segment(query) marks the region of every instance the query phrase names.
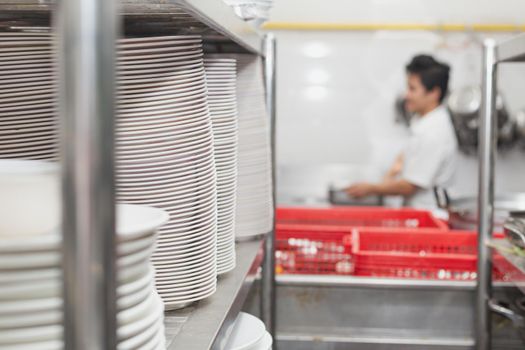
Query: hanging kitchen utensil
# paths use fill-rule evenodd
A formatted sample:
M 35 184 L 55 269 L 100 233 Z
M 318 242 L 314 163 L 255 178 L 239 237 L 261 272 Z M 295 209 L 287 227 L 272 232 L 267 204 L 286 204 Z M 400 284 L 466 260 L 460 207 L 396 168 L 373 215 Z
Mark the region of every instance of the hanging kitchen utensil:
M 477 197 L 471 196 L 451 199 L 446 190 L 441 188 L 434 188 L 437 203 L 439 207 L 448 211 L 449 215 L 449 224 L 453 229 L 468 230 L 476 230 L 478 223 L 478 202 Z M 505 222 L 511 213 L 525 211 L 525 193 L 513 193 L 511 194 L 500 194 L 495 196 L 494 203 L 494 230 L 501 233 Z M 444 200 L 440 198 L 449 198 Z
M 510 217 L 505 221 L 504 226 L 504 233 L 506 238 L 514 245 L 521 248 L 525 248 L 525 213 L 521 212 L 516 213 L 512 213 Z
M 466 86 L 451 93 L 447 103 L 450 112 L 453 119 L 453 123 L 457 133 L 459 143 L 461 148 L 469 153 L 477 149 L 479 123 L 482 100 L 481 88 L 478 86 Z M 513 145 L 515 138 L 515 123 L 509 116 L 503 97 L 498 95 L 496 101 L 498 136 L 498 145 L 506 147 Z

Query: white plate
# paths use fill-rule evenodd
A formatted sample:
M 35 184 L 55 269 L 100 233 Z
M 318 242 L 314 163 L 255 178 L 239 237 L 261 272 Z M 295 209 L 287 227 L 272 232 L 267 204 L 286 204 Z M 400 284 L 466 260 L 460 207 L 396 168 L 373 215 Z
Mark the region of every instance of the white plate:
M 28 106 L 30 107 L 38 101 L 40 102 L 51 101 L 57 101 L 57 92 L 53 91 L 47 92 L 40 91 L 36 93 L 25 96 L 21 96 L 11 97 L 3 96 L 0 100 L 0 107 L 4 108 L 16 106 Z
M 181 98 L 189 96 L 194 96 L 206 92 L 206 88 L 200 83 L 196 83 L 195 86 L 180 88 L 168 86 L 162 89 L 151 88 L 141 93 L 140 92 L 132 93 L 128 91 L 124 94 L 118 97 L 118 106 L 128 106 L 138 102 L 137 101 L 147 102 L 154 101 L 164 101 L 168 98 Z
M 138 109 L 132 110 L 133 113 L 121 114 L 118 117 L 117 125 L 119 137 L 125 136 L 124 133 L 136 134 L 148 129 L 158 129 L 157 124 L 163 124 L 164 128 L 166 126 L 176 127 L 175 130 L 180 129 L 182 132 L 185 128 L 187 133 L 195 128 L 199 128 L 206 124 L 211 124 L 211 119 L 207 107 L 202 100 L 195 103 L 191 103 L 176 109 L 169 107 L 163 108 L 151 113 L 139 112 Z
M 197 202 L 193 203 L 175 203 L 171 200 L 167 202 L 147 201 L 149 203 L 159 207 L 162 207 L 172 215 L 173 221 L 162 227 L 161 233 L 164 234 L 169 228 L 189 228 L 188 224 L 204 223 L 203 218 L 209 216 L 210 212 L 216 212 L 217 208 L 215 202 L 215 193 L 211 193 L 208 198 L 204 198 Z M 133 201 L 130 199 L 126 201 Z
M 213 270 L 209 275 L 208 279 L 195 284 L 182 287 L 176 282 L 172 285 L 157 285 L 157 289 L 158 293 L 172 297 L 191 297 L 195 295 L 211 289 L 216 287 L 217 281 L 217 277 L 216 270 Z
M 147 67 L 159 66 L 182 62 L 197 62 L 202 59 L 202 53 L 199 49 L 198 45 L 193 44 L 183 47 L 178 47 L 182 50 L 172 50 L 170 55 L 169 52 L 159 55 L 144 55 L 140 53 L 133 53 L 133 51 L 123 51 L 122 54 L 118 55 L 118 62 L 117 66 L 119 71 L 123 69 L 129 69 L 135 67 L 139 69 L 143 69 Z
M 216 227 L 216 205 L 211 204 L 209 207 L 205 207 L 198 210 L 192 211 L 183 215 L 179 215 L 176 211 L 172 211 L 172 215 L 178 218 L 169 223 L 161 229 L 161 240 L 168 236 L 190 240 L 190 238 L 196 239 L 198 234 L 210 230 L 214 230 Z
M 152 153 L 158 153 L 164 151 L 166 152 L 180 149 L 180 153 L 183 155 L 189 152 L 181 148 L 196 145 L 213 145 L 211 138 L 213 137 L 209 132 L 206 127 L 203 131 L 203 139 L 197 139 L 195 140 L 187 139 L 183 141 L 175 139 L 171 140 L 168 138 L 158 139 L 152 138 L 149 143 L 146 142 L 141 145 L 125 145 L 121 143 L 117 144 L 117 157 L 122 157 L 124 156 L 129 157 L 136 156 L 138 157 Z M 203 151 L 209 152 L 212 150 L 205 149 Z
M 153 293 L 149 293 L 146 299 L 137 305 L 132 307 L 128 309 L 125 309 L 117 313 L 117 320 L 120 327 L 126 325 L 131 324 L 144 317 L 145 315 L 150 313 L 153 306 L 155 302 L 157 297 L 154 292 Z
M 140 193 L 140 192 L 149 194 L 152 193 L 174 192 L 179 193 L 179 192 L 189 188 L 198 188 L 205 183 L 211 184 L 216 182 L 216 172 L 213 168 L 206 170 L 207 169 L 197 170 L 196 175 L 183 177 L 178 177 L 171 181 L 166 181 L 162 182 L 156 181 L 157 182 L 146 181 L 142 183 L 138 182 L 137 183 L 125 182 L 119 182 L 118 194 L 131 195 Z M 225 181 L 221 183 L 226 183 Z
M 190 278 L 183 279 L 181 278 L 176 278 L 161 280 L 157 280 L 156 284 L 159 291 L 162 292 L 162 289 L 169 289 L 174 287 L 178 289 L 195 286 L 195 284 L 209 279 L 212 277 L 216 277 L 216 272 L 214 268 L 211 268 L 206 270 L 201 273 L 196 273 Z
M 154 292 L 154 295 L 153 301 L 149 310 L 148 314 L 140 318 L 135 322 L 118 327 L 117 336 L 119 341 L 123 341 L 139 334 L 150 327 L 156 322 L 163 316 L 164 308 L 160 299 Z
M 164 131 L 162 128 L 154 129 L 145 127 L 126 130 L 121 129 L 120 134 L 117 138 L 117 142 L 118 152 L 126 151 L 126 149 L 132 150 L 136 152 L 137 143 L 140 144 L 149 143 L 149 147 L 143 151 L 145 153 L 160 146 L 163 143 L 173 145 L 173 148 L 180 147 L 192 141 L 209 140 L 213 135 L 211 131 L 212 127 L 207 116 L 202 116 L 203 119 L 195 121 L 194 124 L 182 125 L 164 124 Z
M 194 250 L 189 252 L 183 252 L 179 254 L 175 251 L 171 254 L 166 253 L 162 256 L 156 254 L 152 259 L 152 261 L 155 265 L 170 264 L 178 264 L 182 267 L 186 264 L 192 263 L 202 258 L 216 255 L 216 238 L 210 240 L 210 242 L 203 243 L 203 247 Z
M 183 85 L 187 83 L 197 81 L 195 80 L 202 80 L 203 84 L 205 81 L 204 71 L 200 67 L 199 69 L 199 64 L 195 64 L 194 68 L 185 70 L 180 72 L 176 72 L 169 74 L 150 74 L 145 76 L 139 75 L 135 76 L 131 76 L 127 79 L 120 78 L 118 82 L 119 85 L 124 88 L 129 87 L 133 88 L 137 85 L 142 85 L 143 83 L 160 82 L 171 82 L 172 85 L 176 85 L 176 83 Z
M 178 146 L 173 147 L 168 150 L 152 151 L 141 153 L 128 153 L 126 154 L 122 151 L 117 151 L 117 166 L 119 170 L 135 166 L 148 166 L 148 164 L 156 164 L 167 160 L 172 159 L 174 164 L 179 164 L 179 167 L 185 163 L 188 159 L 192 159 L 192 157 L 204 155 L 208 153 L 212 154 L 213 150 L 213 138 L 208 136 L 203 136 L 203 139 L 190 142 L 190 141 Z
M 50 325 L 52 326 L 34 327 L 22 328 L 20 329 L 0 330 L 0 345 L 7 345 L 21 343 L 27 343 L 41 341 L 54 341 L 58 340 L 62 336 L 63 330 L 61 325 Z
M 144 302 L 151 294 L 155 292 L 155 283 L 152 278 L 152 280 L 150 280 L 148 285 L 132 294 L 118 299 L 117 301 L 118 309 L 121 311 L 133 308 Z
M 162 77 L 167 75 L 172 76 L 177 73 L 184 74 L 188 72 L 198 71 L 202 71 L 201 64 L 197 58 L 192 60 L 188 60 L 176 62 L 168 62 L 164 63 L 160 66 L 157 64 L 148 64 L 120 67 L 117 71 L 117 77 L 118 81 L 124 84 L 127 79 L 136 79 L 142 76 L 148 76 L 154 79 L 158 77 Z
M 153 191 L 118 191 L 118 197 L 124 202 L 145 200 L 151 205 L 161 207 L 168 211 L 177 212 L 179 215 L 189 213 L 208 206 L 211 201 L 215 201 L 217 197 L 216 195 L 217 189 L 216 185 L 215 174 L 211 173 L 212 174 L 198 183 L 191 184 L 183 188 L 178 188 L 174 186 L 171 190 Z
M 171 244 L 178 246 L 190 244 L 197 241 L 201 241 L 204 236 L 206 237 L 217 230 L 217 225 L 216 214 L 212 207 L 212 210 L 200 213 L 198 212 L 194 213 L 199 217 L 195 220 L 190 220 L 182 224 L 178 223 L 170 226 L 163 227 L 159 241 L 159 243 L 164 245 Z
M 266 332 L 262 340 L 251 350 L 271 350 L 273 342 L 273 339 L 270 333 Z
M 22 328 L 32 327 L 49 326 L 60 324 L 62 321 L 63 316 L 62 314 L 62 310 L 58 309 L 53 310 L 39 312 L 21 313 L 12 314 L 5 316 L 0 315 L 0 330 L 14 330 Z
M 160 129 L 154 130 L 156 129 L 147 130 L 145 129 L 133 131 L 134 132 L 128 131 L 117 136 L 117 145 L 118 149 L 129 144 L 142 144 L 146 142 L 165 141 L 176 139 L 176 134 L 179 138 L 183 138 L 186 140 L 192 140 L 192 134 L 186 127 L 176 126 L 167 126 L 164 130 Z M 195 128 L 200 132 L 203 131 L 207 134 L 208 139 L 212 137 L 212 130 L 211 123 L 203 123 Z M 201 138 L 203 136 L 200 135 L 193 137 L 195 139 Z
M 162 295 L 162 299 L 163 299 L 166 310 L 170 310 L 172 309 L 179 308 L 183 305 L 186 304 L 205 299 L 210 296 L 214 294 L 217 288 L 211 288 L 198 294 L 188 297 L 173 297 L 168 294 Z
M 165 342 L 166 342 L 165 336 L 165 332 L 164 323 L 159 321 L 157 328 L 157 332 L 154 335 L 152 339 L 147 342 L 141 345 L 140 350 L 154 350 L 158 349 L 161 350 L 165 350 L 166 348 Z
M 207 148 L 213 147 L 213 136 L 209 131 L 209 127 L 204 127 L 199 136 L 196 135 L 193 139 L 180 140 L 178 145 L 177 143 L 163 149 L 159 147 L 158 148 L 146 149 L 142 151 L 134 149 L 130 149 L 126 150 L 126 146 L 117 146 L 117 157 L 119 157 L 118 161 L 123 163 L 132 161 L 133 159 L 142 157 L 146 155 L 157 155 L 157 157 L 162 156 L 162 152 L 164 152 L 165 156 L 174 155 L 184 156 L 191 152 L 202 150 L 207 152 L 212 151 Z
M 53 297 L 58 296 L 61 292 L 61 281 L 57 279 L 55 280 L 35 281 L 31 281 L 24 283 L 20 283 L 5 285 L 0 288 L 0 301 L 6 301 L 22 299 L 43 298 Z
M 42 280 L 49 280 L 61 278 L 62 274 L 61 269 L 51 268 L 53 269 L 48 269 L 20 271 L 0 272 L 0 289 L 4 285 L 8 284 L 19 283 L 23 282 L 30 281 L 38 282 Z
M 185 259 L 181 259 L 178 261 L 174 261 L 173 259 L 155 260 L 151 259 L 156 269 L 158 274 L 160 274 L 168 268 L 171 268 L 170 272 L 177 272 L 181 273 L 195 267 L 207 265 L 211 261 L 215 262 L 216 258 L 216 247 L 214 246 L 213 248 L 203 252 L 199 255 L 190 257 Z
M 203 231 L 203 233 L 198 235 L 199 239 L 195 241 L 189 242 L 185 242 L 182 240 L 178 240 L 178 237 L 171 241 L 165 237 L 158 242 L 155 253 L 157 257 L 163 253 L 178 251 L 180 254 L 181 250 L 187 251 L 201 247 L 210 243 L 215 240 L 216 233 L 214 229 L 211 229 L 207 231 Z
M 196 269 L 190 270 L 186 273 L 181 272 L 175 276 L 164 275 L 158 277 L 162 279 L 156 281 L 156 287 L 159 292 L 164 292 L 168 289 L 173 292 L 179 292 L 184 293 L 191 292 L 192 289 L 204 287 L 205 284 L 214 283 L 213 279 L 216 278 L 216 269 L 215 264 L 207 264 L 206 268 Z M 172 290 L 174 286 L 177 290 Z M 215 263 L 214 258 L 211 262 Z
M 171 250 L 166 249 L 161 251 L 157 249 L 155 253 L 155 262 L 166 261 L 175 263 L 181 261 L 185 259 L 193 259 L 200 256 L 208 255 L 215 250 L 217 243 L 216 235 L 213 234 L 209 237 L 203 239 L 202 244 L 189 248 L 183 246 L 179 246 L 177 250 L 175 247 Z
M 143 174 L 134 175 L 133 173 L 127 174 L 118 173 L 118 179 L 119 189 L 126 190 L 132 190 L 135 188 L 163 188 L 171 186 L 172 183 L 176 183 L 194 175 L 195 171 L 205 174 L 209 171 L 214 171 L 214 167 L 213 162 L 209 161 L 208 162 L 198 163 L 186 168 L 182 167 L 181 172 L 175 173 L 167 173 L 165 176 L 163 173 Z
M 117 345 L 117 350 L 129 350 L 142 349 L 146 350 L 150 345 L 146 345 L 153 341 L 158 342 L 158 337 L 159 331 L 164 328 L 162 316 L 158 321 L 154 323 L 149 327 L 142 332 L 135 336 L 127 340 L 122 342 Z
M 132 200 L 134 199 L 139 200 L 143 198 L 147 199 L 149 203 L 155 203 L 167 205 L 174 204 L 169 206 L 174 208 L 176 203 L 177 206 L 195 205 L 196 203 L 201 202 L 213 195 L 214 197 L 209 200 L 215 200 L 216 196 L 215 192 L 217 191 L 216 182 L 216 177 L 214 172 L 210 172 L 209 174 L 203 175 L 202 179 L 194 180 L 188 184 L 184 185 L 178 185 L 174 184 L 172 188 L 157 190 L 154 189 L 141 191 L 136 190 L 132 191 L 126 191 L 118 190 L 118 196 L 121 201 Z
M 187 229 L 176 231 L 169 227 L 168 227 L 163 231 L 159 240 L 158 245 L 162 246 L 171 245 L 179 246 L 182 245 L 188 245 L 196 243 L 201 241 L 203 236 L 213 235 L 216 230 L 216 222 L 215 213 L 210 213 L 213 218 L 205 224 L 199 224 L 198 226 L 192 222 L 191 223 L 194 227 Z
M 156 266 L 159 271 L 158 271 L 156 276 L 160 279 L 158 280 L 166 282 L 169 281 L 186 280 L 194 277 L 198 275 L 206 274 L 208 272 L 216 270 L 216 256 L 212 254 L 204 258 L 201 258 L 199 261 L 188 263 L 182 266 L 167 265 L 163 266 L 163 265 Z M 178 270 L 174 269 L 178 267 Z
M 137 55 L 132 58 L 134 59 L 124 60 L 119 59 L 118 65 L 118 69 L 128 68 L 133 67 L 139 65 L 151 65 L 149 66 L 166 64 L 175 63 L 187 60 L 196 60 L 202 58 L 202 53 L 197 50 L 191 50 L 182 55 L 172 55 L 168 54 L 160 55 L 153 55 L 149 56 L 145 55 Z
M 129 47 L 133 48 L 137 46 L 143 45 L 147 46 L 151 45 L 155 45 L 156 43 L 173 45 L 177 45 L 183 43 L 195 43 L 200 44 L 202 40 L 201 36 L 197 35 L 175 35 L 171 36 L 160 36 L 134 37 L 130 37 L 122 38 L 118 39 L 118 49 L 124 49 Z
M 188 269 L 179 271 L 172 275 L 170 268 L 163 273 L 162 271 L 156 274 L 156 281 L 161 282 L 167 282 L 171 283 L 174 281 L 179 281 L 193 280 L 196 276 L 198 277 L 216 269 L 216 261 L 210 258 L 206 265 L 202 264 Z
M 186 299 L 195 298 L 204 295 L 206 295 L 211 292 L 216 290 L 217 284 L 217 277 L 215 276 L 209 284 L 195 289 L 195 290 L 184 293 L 176 293 L 176 288 L 173 288 L 173 291 L 169 290 L 160 291 L 160 294 L 165 298 L 170 300 L 177 299 Z
M 139 50 L 146 49 L 146 51 L 154 50 L 151 48 L 163 47 L 167 47 L 173 50 L 179 49 L 183 51 L 188 51 L 188 46 L 191 45 L 196 48 L 200 48 L 202 44 L 202 38 L 198 38 L 197 36 L 184 38 L 175 36 L 173 37 L 155 37 L 133 38 L 125 38 L 119 39 L 117 46 L 117 50 L 123 55 L 128 53 L 132 54 Z
M 153 80 L 137 79 L 136 81 L 128 80 L 123 84 L 118 84 L 116 88 L 117 94 L 119 96 L 127 95 L 134 96 L 140 93 L 147 93 L 155 91 L 159 89 L 181 89 L 181 91 L 186 91 L 183 89 L 193 88 L 197 86 L 205 86 L 205 82 L 202 75 L 202 72 L 198 71 L 193 73 L 181 75 L 176 80 L 172 79 L 159 79 Z
M 174 236 L 173 240 L 169 242 L 169 238 L 165 241 L 160 241 L 159 244 L 163 244 L 162 248 L 165 248 L 169 246 L 180 249 L 183 247 L 190 245 L 200 245 L 200 243 L 208 238 L 213 239 L 216 234 L 215 226 L 213 226 L 205 231 L 203 229 L 204 234 L 198 234 L 192 233 L 182 238 Z M 201 236 L 206 236 L 202 238 Z M 187 237 L 192 237 L 192 239 Z
M 63 341 L 57 341 L 47 341 L 43 342 L 31 343 L 11 345 L 2 346 L 2 350 L 64 350 L 64 346 Z
M 220 276 L 227 274 L 235 269 L 235 264 L 233 264 L 229 266 L 222 267 L 219 269 L 218 267 L 217 274 L 219 277 L 220 279 Z

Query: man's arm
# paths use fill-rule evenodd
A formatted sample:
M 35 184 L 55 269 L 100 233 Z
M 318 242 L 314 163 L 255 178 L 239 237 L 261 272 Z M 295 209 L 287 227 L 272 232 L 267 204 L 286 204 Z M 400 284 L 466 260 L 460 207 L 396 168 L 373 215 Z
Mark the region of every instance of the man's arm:
M 358 183 L 351 186 L 346 189 L 346 192 L 351 196 L 355 198 L 362 198 L 367 196 L 376 195 L 398 195 L 408 197 L 412 195 L 418 191 L 418 187 L 403 179 L 396 180 L 386 180 L 380 183 Z
M 398 177 L 398 175 L 402 172 L 404 163 L 404 157 L 403 152 L 396 157 L 396 158 L 394 162 L 384 177 L 383 181 L 393 180 Z

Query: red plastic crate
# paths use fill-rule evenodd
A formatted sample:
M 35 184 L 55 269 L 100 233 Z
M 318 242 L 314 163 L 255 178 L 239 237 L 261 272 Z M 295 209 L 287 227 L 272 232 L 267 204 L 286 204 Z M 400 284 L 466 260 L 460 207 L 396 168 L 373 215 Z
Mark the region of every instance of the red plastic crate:
M 351 229 L 347 228 L 314 226 L 306 225 L 294 225 L 278 224 L 276 231 L 276 272 L 279 274 L 319 274 L 323 275 L 330 274 L 347 275 L 352 274 L 354 269 L 353 260 L 351 254 Z
M 452 231 L 446 232 L 428 229 L 420 231 L 416 233 L 398 232 L 381 229 L 359 229 L 353 236 L 352 252 L 355 264 L 355 275 L 360 276 L 421 279 L 454 280 L 474 280 L 477 276 L 477 233 L 468 231 Z M 495 278 L 502 279 L 502 274 L 495 270 Z
M 427 211 L 411 209 L 395 209 L 380 207 L 342 207 L 320 208 L 289 208 L 283 207 L 277 209 L 276 218 L 278 224 L 318 225 L 323 226 L 360 227 L 382 227 L 412 229 L 429 228 L 434 228 L 448 230 L 447 225 L 441 221 L 433 217 L 431 213 Z

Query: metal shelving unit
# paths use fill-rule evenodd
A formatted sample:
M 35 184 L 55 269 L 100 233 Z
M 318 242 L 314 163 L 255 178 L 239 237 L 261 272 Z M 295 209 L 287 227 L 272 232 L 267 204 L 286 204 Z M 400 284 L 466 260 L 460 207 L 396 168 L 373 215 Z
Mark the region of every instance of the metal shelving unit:
M 476 332 L 476 350 L 489 350 L 491 346 L 491 324 L 492 272 L 491 250 L 490 246 L 492 238 L 494 209 L 494 179 L 496 143 L 496 116 L 495 106 L 496 102 L 497 70 L 500 65 L 510 62 L 518 62 L 525 63 L 525 35 L 521 35 L 497 45 L 493 39 L 486 40 L 484 44 L 483 73 L 483 97 L 481 127 L 479 133 L 480 146 L 479 183 L 479 193 L 478 206 L 479 210 L 478 235 L 478 282 L 476 296 L 476 307 L 477 311 L 475 328 Z
M 208 44 L 226 44 L 226 51 L 241 52 L 246 52 L 263 56 L 262 38 L 252 26 L 236 16 L 231 8 L 222 1 L 194 0 L 121 0 L 119 10 L 120 14 L 124 16 L 124 29 L 126 34 L 198 34 L 203 36 L 204 41 Z M 18 28 L 26 26 L 48 26 L 51 20 L 50 16 L 57 2 L 53 0 L 2 0 L 0 4 L 0 28 L 10 26 Z
M 118 9 L 115 2 L 108 0 L 0 0 L 0 30 L 45 30 L 55 21 L 58 29 L 59 74 L 61 83 L 60 98 L 63 168 L 63 207 L 64 225 L 68 233 L 64 242 L 66 347 L 78 350 L 89 349 L 113 349 L 116 343 L 115 253 L 115 216 L 114 205 L 107 205 L 115 202 L 114 147 L 114 44 L 121 27 L 126 35 L 157 35 L 198 34 L 203 37 L 205 51 L 228 53 L 250 53 L 264 58 L 268 111 L 273 135 L 275 111 L 275 40 L 271 35 L 264 38 L 249 24 L 237 17 L 229 6 L 220 0 L 122 0 Z M 265 292 L 261 298 L 274 297 L 273 248 L 273 231 L 261 239 L 237 244 L 238 265 L 233 272 L 220 278 L 216 294 L 193 307 L 166 315 L 169 349 L 199 350 L 222 349 L 260 267 L 264 278 Z M 272 335 L 275 303 L 263 299 L 262 314 Z

